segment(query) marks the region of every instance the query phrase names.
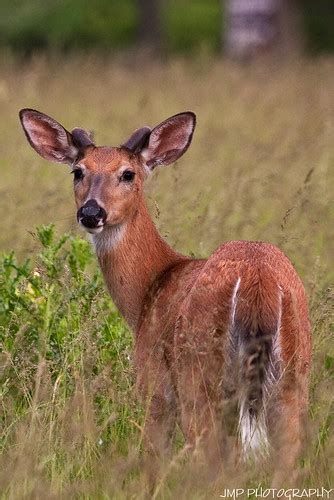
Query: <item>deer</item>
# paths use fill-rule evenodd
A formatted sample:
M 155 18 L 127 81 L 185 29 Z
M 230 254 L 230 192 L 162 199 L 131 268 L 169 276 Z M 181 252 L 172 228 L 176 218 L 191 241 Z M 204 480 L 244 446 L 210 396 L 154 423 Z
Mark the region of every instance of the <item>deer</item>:
M 176 425 L 180 427 L 190 451 L 200 448 L 204 464 L 217 475 L 222 470 L 227 444 L 227 408 L 233 408 L 233 427 L 242 460 L 252 457 L 273 456 L 277 465 L 272 484 L 279 485 L 291 478 L 301 451 L 304 424 L 308 409 L 308 383 L 311 353 L 311 330 L 306 293 L 302 282 L 292 264 L 282 251 L 270 243 L 246 241 L 227 241 L 207 259 L 190 258 L 173 250 L 158 232 L 146 206 L 143 184 L 156 168 L 171 165 L 185 153 L 190 145 L 196 124 L 196 115 L 189 111 L 174 115 L 154 127 L 140 127 L 119 147 L 96 146 L 90 133 L 78 127 L 70 132 L 48 115 L 27 108 L 20 111 L 20 120 L 27 139 L 34 150 L 46 160 L 69 165 L 74 178 L 74 195 L 79 225 L 90 234 L 108 292 L 134 334 L 134 361 L 137 390 L 147 409 L 144 432 L 145 447 L 148 455 L 160 462 L 169 457 Z

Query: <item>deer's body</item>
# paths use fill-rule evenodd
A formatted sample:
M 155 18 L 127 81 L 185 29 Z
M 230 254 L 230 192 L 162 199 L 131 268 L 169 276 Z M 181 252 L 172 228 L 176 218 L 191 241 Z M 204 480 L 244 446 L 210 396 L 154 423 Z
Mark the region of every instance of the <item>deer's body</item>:
M 218 467 L 226 451 L 226 413 L 232 402 L 237 409 L 234 428 L 242 444 L 243 456 L 251 451 L 256 455 L 274 451 L 279 459 L 275 481 L 278 485 L 286 472 L 292 469 L 300 449 L 303 418 L 306 414 L 308 401 L 308 380 L 311 346 L 307 303 L 303 285 L 288 258 L 273 245 L 257 242 L 236 241 L 225 243 L 206 260 L 185 257 L 172 250 L 158 233 L 147 211 L 142 192 L 142 183 L 148 171 L 158 165 L 173 162 L 188 148 L 194 126 L 194 116 L 190 113 L 176 115 L 151 131 L 147 128 L 137 131 L 121 148 L 97 148 L 83 131 L 69 133 L 50 118 L 32 110 L 24 110 L 21 114 L 22 123 L 31 145 L 45 158 L 71 164 L 75 172 L 80 169 L 75 185 L 78 219 L 92 233 L 98 259 L 110 294 L 135 334 L 135 361 L 138 389 L 149 408 L 145 433 L 147 448 L 156 456 L 167 452 L 176 421 L 193 449 L 200 442 L 210 467 Z

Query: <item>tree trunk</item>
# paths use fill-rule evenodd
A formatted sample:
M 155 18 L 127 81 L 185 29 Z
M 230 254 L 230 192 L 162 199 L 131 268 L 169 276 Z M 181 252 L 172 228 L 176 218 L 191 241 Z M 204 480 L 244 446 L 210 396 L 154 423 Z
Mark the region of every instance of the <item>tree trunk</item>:
M 137 0 L 139 8 L 139 24 L 138 33 L 139 43 L 153 52 L 159 52 L 161 49 L 162 34 L 160 12 L 160 0 Z
M 223 0 L 225 9 L 225 49 L 227 54 L 232 57 L 238 59 L 249 59 L 259 54 L 272 52 L 277 55 L 283 56 L 292 55 L 301 52 L 303 39 L 301 26 L 300 9 L 298 0 Z

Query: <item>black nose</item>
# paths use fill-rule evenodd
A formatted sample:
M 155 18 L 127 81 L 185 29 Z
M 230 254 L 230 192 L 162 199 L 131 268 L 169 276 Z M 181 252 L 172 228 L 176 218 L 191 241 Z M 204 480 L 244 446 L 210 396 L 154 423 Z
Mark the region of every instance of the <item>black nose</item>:
M 100 222 L 105 222 L 107 215 L 104 209 L 98 205 L 95 199 L 91 199 L 86 202 L 77 212 L 77 219 L 85 226 L 89 228 L 95 228 L 100 225 Z

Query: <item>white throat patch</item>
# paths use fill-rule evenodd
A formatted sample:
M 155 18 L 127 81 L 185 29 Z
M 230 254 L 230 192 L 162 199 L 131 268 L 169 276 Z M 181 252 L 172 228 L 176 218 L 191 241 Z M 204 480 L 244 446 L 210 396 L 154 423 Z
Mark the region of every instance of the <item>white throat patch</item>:
M 97 255 L 101 255 L 110 252 L 122 239 L 124 235 L 126 227 L 126 224 L 121 224 L 111 227 L 105 227 L 102 232 L 92 235 L 92 242 L 95 248 Z

